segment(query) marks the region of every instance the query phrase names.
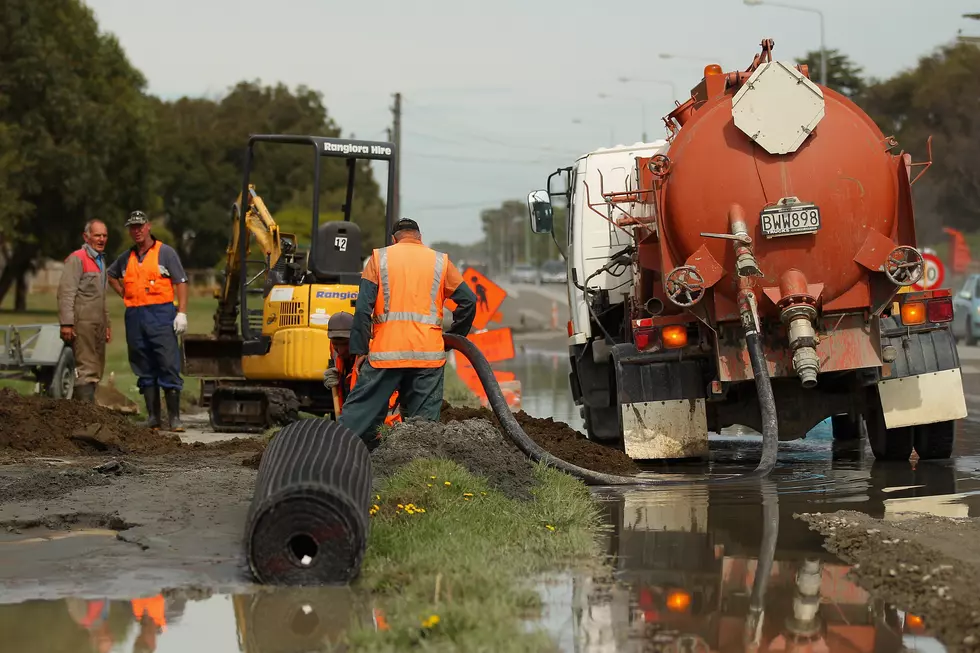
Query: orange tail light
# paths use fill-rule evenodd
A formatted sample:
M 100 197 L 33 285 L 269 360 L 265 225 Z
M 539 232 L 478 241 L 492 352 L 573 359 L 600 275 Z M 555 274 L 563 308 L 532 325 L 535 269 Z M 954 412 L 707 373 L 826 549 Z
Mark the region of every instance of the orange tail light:
M 925 304 L 921 302 L 909 302 L 902 305 L 901 310 L 901 318 L 904 325 L 909 326 L 921 324 L 925 322 L 926 316 Z
M 669 349 L 680 348 L 686 346 L 688 339 L 686 326 L 682 325 L 665 326 L 662 330 L 662 339 L 665 348 Z

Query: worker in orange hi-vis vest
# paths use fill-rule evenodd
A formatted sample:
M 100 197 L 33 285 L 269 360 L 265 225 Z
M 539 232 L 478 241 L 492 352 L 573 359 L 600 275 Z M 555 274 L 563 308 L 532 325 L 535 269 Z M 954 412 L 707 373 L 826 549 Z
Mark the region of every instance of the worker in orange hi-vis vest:
M 337 389 L 341 405 L 357 382 L 357 369 L 354 365 L 354 357 L 350 352 L 350 336 L 353 323 L 353 315 L 342 311 L 331 315 L 328 321 L 328 337 L 330 341 L 330 359 L 333 365 L 324 371 L 324 386 L 330 390 Z M 401 420 L 398 408 L 398 394 L 396 390 L 390 397 L 387 408 L 384 423 L 391 426 Z M 342 413 L 342 408 L 336 417 Z
M 349 350 L 356 356 L 357 380 L 345 402 L 339 423 L 352 430 L 373 450 L 380 442 L 378 434 L 392 393 L 398 390 L 401 415 L 404 419 L 417 416 L 434 421 L 439 419 L 443 400 L 444 366 L 447 358 L 442 329 L 444 303 L 448 298 L 457 303 L 449 333 L 465 336 L 469 333 L 476 311 L 476 297 L 448 256 L 423 245 L 419 225 L 413 220 L 404 218 L 397 221 L 392 230 L 393 245 L 374 250 L 364 269 L 357 298 Z

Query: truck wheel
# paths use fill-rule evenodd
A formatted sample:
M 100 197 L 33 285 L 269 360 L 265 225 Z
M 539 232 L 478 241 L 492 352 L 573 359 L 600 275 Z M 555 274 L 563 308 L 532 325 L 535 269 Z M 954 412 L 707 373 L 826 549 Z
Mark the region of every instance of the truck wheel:
M 845 414 L 843 415 L 834 415 L 831 419 L 833 439 L 835 442 L 856 441 L 861 438 L 861 434 L 860 417 L 854 418 Z
M 920 459 L 927 460 L 949 459 L 952 455 L 955 438 L 955 421 L 950 420 L 936 423 L 913 426 L 914 434 L 914 448 Z
M 880 406 L 877 391 L 869 392 L 870 403 L 861 422 L 874 456 L 876 460 L 887 461 L 909 461 L 914 445 L 914 432 L 913 427 L 903 427 L 892 429 L 886 428 L 883 413 Z
M 76 375 L 75 362 L 72 348 L 65 346 L 51 374 L 51 379 L 47 384 L 46 393 L 48 397 L 59 399 L 72 399 Z

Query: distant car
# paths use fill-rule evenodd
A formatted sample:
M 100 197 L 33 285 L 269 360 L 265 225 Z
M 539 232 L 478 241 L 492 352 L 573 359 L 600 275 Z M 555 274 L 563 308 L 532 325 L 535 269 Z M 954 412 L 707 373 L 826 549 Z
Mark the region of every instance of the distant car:
M 512 268 L 509 279 L 513 283 L 527 283 L 534 284 L 539 283 L 540 279 L 538 270 L 533 266 L 526 264 L 517 264 Z
M 541 283 L 558 283 L 563 284 L 567 282 L 567 270 L 565 262 L 557 260 L 553 260 L 542 263 L 540 274 Z
M 967 277 L 961 290 L 953 297 L 954 317 L 950 327 L 955 338 L 965 340 L 966 345 L 975 346 L 980 338 L 980 274 L 972 274 Z

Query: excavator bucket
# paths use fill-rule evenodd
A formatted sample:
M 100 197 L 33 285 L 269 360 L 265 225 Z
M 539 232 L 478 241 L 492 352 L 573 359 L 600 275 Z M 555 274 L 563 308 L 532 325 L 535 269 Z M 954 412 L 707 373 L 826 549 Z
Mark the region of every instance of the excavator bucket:
M 216 377 L 242 377 L 242 340 L 238 338 L 217 338 L 213 335 L 199 334 L 185 334 L 183 338 L 183 374 L 189 376 L 218 378 Z

